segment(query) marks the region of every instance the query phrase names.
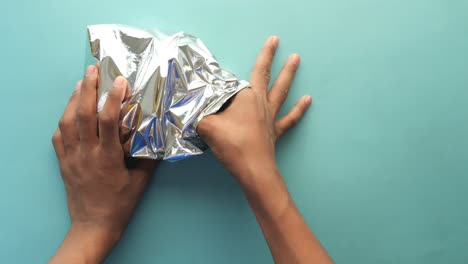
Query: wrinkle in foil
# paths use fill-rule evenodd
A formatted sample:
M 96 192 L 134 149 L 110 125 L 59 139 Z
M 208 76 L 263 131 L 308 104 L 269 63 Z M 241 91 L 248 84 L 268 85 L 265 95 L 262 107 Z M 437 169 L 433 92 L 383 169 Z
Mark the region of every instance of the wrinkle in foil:
M 89 38 L 92 56 L 98 60 L 100 65 L 98 112 L 102 110 L 115 78 L 121 75 L 129 81 L 130 97 L 121 105 L 120 134 L 126 154 L 133 157 L 153 159 L 178 160 L 203 153 L 208 147 L 200 138 L 196 131 L 197 124 L 203 117 L 217 112 L 231 97 L 244 88 L 249 87 L 249 83 L 238 79 L 234 74 L 220 67 L 218 63 L 200 39 L 182 32 L 167 36 L 160 32 L 143 30 L 120 25 L 94 25 L 88 27 Z

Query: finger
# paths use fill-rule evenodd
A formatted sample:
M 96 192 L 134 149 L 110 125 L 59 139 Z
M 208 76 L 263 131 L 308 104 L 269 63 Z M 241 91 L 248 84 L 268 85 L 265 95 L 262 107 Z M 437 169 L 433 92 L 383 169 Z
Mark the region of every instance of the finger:
M 300 62 L 300 57 L 296 54 L 292 54 L 288 59 L 284 65 L 278 77 L 275 81 L 268 95 L 269 101 L 273 109 L 275 116 L 278 112 L 286 99 L 294 77 Z
M 65 150 L 73 148 L 78 145 L 79 141 L 79 136 L 77 130 L 76 116 L 79 99 L 80 97 L 82 81 L 81 80 L 75 85 L 75 90 L 70 98 L 68 103 L 62 116 L 59 122 L 59 127 L 60 133 L 63 143 Z
M 91 64 L 88 68 L 84 79 L 82 85 L 80 97 L 77 114 L 78 128 L 79 135 L 80 139 L 80 143 L 85 146 L 95 144 L 97 141 L 97 101 L 97 67 Z
M 97 76 L 97 81 L 99 87 L 100 81 L 100 75 L 99 77 L 100 69 L 100 62 L 98 62 L 100 61 L 96 62 L 95 67 L 96 65 L 97 73 L 98 73 Z
M 122 76 L 118 76 L 115 80 L 112 88 L 109 92 L 105 103 L 102 110 L 98 115 L 99 123 L 99 138 L 101 145 L 106 146 L 114 146 L 120 144 L 119 133 L 119 120 L 121 105 L 125 97 L 127 88 L 128 87 L 127 82 Z
M 97 61 L 95 65 L 96 65 L 97 73 L 97 79 L 98 87 L 101 82 L 99 74 L 101 71 L 101 62 Z
M 52 138 L 52 141 L 57 158 L 60 161 L 64 159 L 62 158 L 65 158 L 66 153 L 62 138 L 61 133 L 59 129 L 56 129 L 56 130 Z
M 209 115 L 201 119 L 197 126 L 197 133 L 201 138 L 203 140 L 208 144 L 210 144 L 215 130 L 216 132 L 216 128 L 222 125 L 218 123 L 221 117 L 217 116 L 220 114 L 215 114 L 213 115 Z
M 275 36 L 271 36 L 266 42 L 260 52 L 257 58 L 256 62 L 252 71 L 251 78 L 252 88 L 257 89 L 264 91 L 268 90 L 268 85 L 270 80 L 271 72 L 271 66 L 275 52 L 279 42 L 279 38 Z
M 309 96 L 305 96 L 300 99 L 292 109 L 284 116 L 276 122 L 276 136 L 278 140 L 279 138 L 299 121 L 307 109 L 310 105 L 313 99 Z

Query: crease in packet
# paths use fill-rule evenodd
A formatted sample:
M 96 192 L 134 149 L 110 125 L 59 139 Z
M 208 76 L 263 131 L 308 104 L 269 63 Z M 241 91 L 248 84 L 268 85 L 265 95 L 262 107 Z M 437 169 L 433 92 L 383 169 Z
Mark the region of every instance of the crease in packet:
M 167 35 L 158 31 L 144 30 L 122 25 L 105 24 L 88 26 L 89 41 L 92 55 L 100 64 L 97 112 L 101 111 L 114 80 L 118 76 L 126 77 L 129 85 L 130 95 L 122 104 L 120 118 L 120 136 L 127 156 L 150 159 L 176 161 L 203 153 L 208 147 L 197 134 L 196 129 L 198 123 L 203 117 L 217 112 L 231 97 L 244 88 L 251 87 L 247 81 L 240 80 L 231 72 L 220 67 L 217 61 L 200 39 L 183 32 Z

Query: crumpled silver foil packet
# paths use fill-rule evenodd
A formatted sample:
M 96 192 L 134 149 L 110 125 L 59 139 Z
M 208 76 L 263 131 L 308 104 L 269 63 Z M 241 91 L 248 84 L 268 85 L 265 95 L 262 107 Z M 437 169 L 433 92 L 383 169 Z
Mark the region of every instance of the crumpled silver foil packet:
M 121 75 L 128 80 L 131 97 L 121 105 L 120 135 L 126 154 L 133 157 L 163 160 L 178 160 L 202 153 L 208 147 L 197 134 L 196 127 L 202 118 L 219 110 L 231 97 L 244 88 L 249 87 L 249 83 L 238 79 L 234 74 L 220 67 L 218 63 L 200 39 L 188 34 L 181 32 L 169 36 L 157 31 L 143 30 L 120 25 L 94 25 L 87 27 L 92 56 L 100 62 L 98 113 L 102 109 L 115 78 Z

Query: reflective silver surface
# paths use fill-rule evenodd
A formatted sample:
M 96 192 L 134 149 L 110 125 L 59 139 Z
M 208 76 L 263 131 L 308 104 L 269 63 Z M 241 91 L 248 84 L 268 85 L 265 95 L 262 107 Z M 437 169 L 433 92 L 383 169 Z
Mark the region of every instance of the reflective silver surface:
M 196 126 L 204 116 L 217 112 L 223 104 L 240 90 L 249 86 L 249 82 L 238 80 L 233 73 L 221 68 L 213 56 L 202 42 L 194 36 L 181 32 L 168 36 L 156 31 L 143 30 L 120 25 L 94 25 L 88 27 L 91 54 L 100 62 L 100 71 L 98 111 L 102 109 L 115 78 L 120 75 L 128 79 L 131 97 L 123 103 L 121 109 L 121 137 L 126 154 L 132 157 L 171 160 L 178 160 L 202 153 L 207 147 L 196 133 Z

